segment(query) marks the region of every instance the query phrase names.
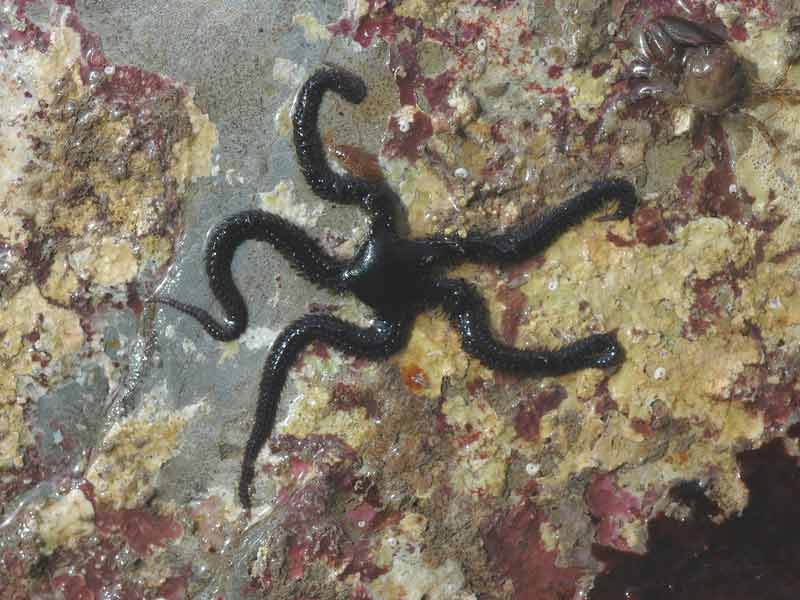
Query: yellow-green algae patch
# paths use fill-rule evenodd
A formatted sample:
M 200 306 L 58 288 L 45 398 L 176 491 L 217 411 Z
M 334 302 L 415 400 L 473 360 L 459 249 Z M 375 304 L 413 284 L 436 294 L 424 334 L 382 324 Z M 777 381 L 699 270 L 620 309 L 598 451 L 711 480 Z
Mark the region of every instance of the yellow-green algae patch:
M 325 26 L 320 23 L 314 15 L 306 14 L 295 14 L 292 20 L 293 24 L 298 25 L 302 27 L 306 41 L 311 43 L 329 40 L 332 36 Z
M 399 16 L 415 18 L 421 19 L 426 25 L 435 26 L 439 24 L 439 19 L 454 11 L 459 7 L 459 3 L 454 0 L 410 0 L 402 2 L 395 10 L 395 14 Z
M 302 380 L 297 380 L 296 384 L 299 394 L 292 402 L 288 417 L 277 428 L 279 433 L 304 438 L 310 435 L 334 435 L 356 450 L 370 437 L 374 435 L 376 425 L 368 416 L 365 408 L 357 407 L 347 411 L 340 410 L 331 404 L 331 393 L 326 387 Z
M 175 454 L 183 430 L 187 422 L 186 415 L 151 410 L 142 416 L 129 418 L 114 424 L 103 440 L 85 478 L 94 486 L 95 495 L 99 501 L 116 509 L 135 508 L 143 505 L 155 492 L 158 475 L 163 465 Z
M 631 427 L 632 419 L 650 423 L 655 405 L 676 419 L 683 419 L 714 432 L 716 456 L 691 454 L 702 466 L 729 457 L 742 440 L 758 439 L 763 430 L 762 419 L 738 403 L 719 404 L 746 365 L 759 363 L 763 358 L 756 341 L 743 333 L 744 319 L 738 318 L 718 324 L 704 334 L 688 339 L 683 335 L 695 301 L 692 283 L 697 279 L 705 279 L 725 269 L 744 265 L 754 254 L 753 234 L 743 227 L 718 218 L 700 218 L 679 229 L 674 244 L 621 248 L 608 243 L 606 225 L 589 222 L 567 233 L 544 254 L 545 262 L 521 288 L 531 305 L 531 319 L 520 327 L 518 344 L 541 344 L 553 348 L 593 332 L 615 330 L 626 352 L 626 360 L 608 380 L 608 391 L 616 406 L 610 415 L 598 414 L 594 405 L 585 401 L 592 386 L 581 385 L 590 372 L 558 378 L 569 394 L 558 410 L 542 419 L 541 434 L 559 454 L 558 470 L 544 478 L 545 487 L 556 491 L 575 473 L 587 468 L 610 470 L 636 463 L 647 448 L 644 438 Z M 560 417 L 573 411 L 580 426 L 575 440 L 569 421 Z M 622 238 L 634 236 L 631 226 L 621 223 L 613 226 Z
M 62 306 L 69 304 L 74 294 L 79 290 L 79 280 L 74 270 L 69 263 L 68 257 L 63 253 L 59 253 L 54 257 L 48 277 L 41 289 L 42 296 Z
M 574 86 L 576 90 L 575 94 L 571 99 L 571 104 L 582 118 L 588 120 L 593 118 L 595 112 L 601 105 L 605 99 L 608 91 L 609 83 L 606 77 L 596 77 L 592 75 L 591 70 L 571 70 L 568 76 L 569 83 Z
M 443 180 L 432 170 L 423 163 L 417 162 L 414 167 L 395 169 L 390 169 L 389 179 L 399 181 L 398 192 L 407 208 L 412 236 L 418 236 L 429 235 L 439 230 L 436 218 L 436 214 L 452 207 L 454 201 Z M 395 161 L 393 165 L 398 165 L 399 161 Z
M 752 253 L 752 236 L 746 229 L 716 218 L 702 218 L 688 224 L 680 230 L 675 244 L 654 246 L 637 245 L 630 248 L 620 248 L 609 243 L 606 235 L 607 227 L 592 221 L 567 233 L 544 254 L 545 262 L 521 288 L 529 300 L 531 319 L 520 327 L 521 340 L 553 346 L 584 335 L 588 328 L 598 331 L 620 329 L 621 342 L 633 351 L 653 335 L 678 338 L 689 315 L 694 298 L 690 283 L 696 278 L 706 278 L 731 264 L 742 265 Z M 613 225 L 622 237 L 631 237 L 634 230 L 627 224 Z M 582 314 L 580 304 L 588 303 L 590 315 Z
M 731 45 L 736 53 L 755 67 L 757 80 L 760 85 L 771 87 L 780 83 L 784 76 L 788 62 L 793 59 L 791 44 L 787 43 L 787 28 L 790 20 L 786 19 L 784 23 L 769 28 L 759 27 L 753 23 L 747 23 L 748 34 L 746 39 L 742 41 L 731 41 Z
M 126 240 L 119 240 L 109 237 L 100 240 L 97 244 L 90 247 L 73 255 L 73 261 L 82 279 L 90 279 L 101 285 L 110 286 L 123 284 L 131 280 L 136 276 L 138 268 L 138 261 L 134 250 Z
M 188 116 L 191 127 L 191 134 L 177 141 L 172 148 L 174 159 L 169 172 L 181 186 L 196 179 L 210 176 L 212 167 L 211 152 L 218 144 L 218 134 L 216 126 L 211 122 L 209 116 L 201 111 L 199 107 L 194 103 L 192 94 L 187 94 L 182 100 L 182 107 Z
M 414 393 L 432 398 L 439 397 L 442 382 L 445 378 L 454 377 L 460 379 L 466 375 L 469 364 L 468 356 L 462 351 L 459 337 L 446 319 L 429 314 L 421 314 L 416 319 L 408 342 L 404 350 L 391 360 L 397 363 L 406 386 Z
M 71 311 L 49 304 L 35 285 L 27 285 L 9 299 L 0 300 L 0 331 L 5 332 L 0 342 L 0 401 L 7 403 L 18 401 L 16 393 L 18 376 L 35 376 L 48 368 L 48 373 L 62 373 L 71 368 L 84 340 L 84 336 L 78 315 Z M 38 352 L 48 357 L 47 368 L 37 357 Z M 59 370 L 53 371 L 53 361 L 60 366 Z M 50 377 L 58 381 L 59 377 Z
M 24 420 L 23 407 L 19 405 L 9 404 L 0 404 L 0 469 L 19 468 L 23 466 L 23 457 L 22 453 L 26 447 L 33 443 L 33 437 Z
M 455 464 L 450 477 L 452 487 L 460 494 L 478 494 L 498 497 L 503 491 L 509 459 L 513 447 L 512 442 L 516 436 L 513 427 L 498 416 L 494 410 L 485 400 L 475 399 L 468 401 L 461 396 L 454 396 L 447 399 L 441 408 L 448 424 L 454 428 L 458 447 Z
M 95 531 L 94 518 L 95 514 L 93 506 L 80 489 L 73 489 L 68 493 L 58 497 L 39 510 L 37 514 L 37 532 L 44 545 L 43 552 L 47 555 L 51 554 L 56 548 L 65 546 L 69 547 L 74 546 L 82 538 L 92 535 Z

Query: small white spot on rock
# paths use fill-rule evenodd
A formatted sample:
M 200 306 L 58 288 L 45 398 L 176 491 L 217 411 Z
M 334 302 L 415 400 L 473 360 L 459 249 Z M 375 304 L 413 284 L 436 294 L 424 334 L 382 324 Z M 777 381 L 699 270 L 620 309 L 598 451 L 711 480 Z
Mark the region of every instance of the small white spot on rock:
M 466 179 L 468 177 L 469 173 L 466 168 L 460 167 L 454 170 L 454 176 L 462 179 Z
M 526 472 L 529 476 L 534 477 L 539 473 L 541 466 L 537 463 L 528 463 L 525 467 Z
M 653 377 L 658 380 L 664 379 L 666 376 L 666 371 L 664 367 L 659 367 L 654 370 Z
M 549 291 L 555 291 L 558 287 L 558 280 L 554 279 L 548 282 L 547 286 Z
M 416 107 L 409 105 L 400 108 L 394 115 L 399 131 L 403 133 L 406 133 L 410 131 L 413 123 L 416 112 Z
M 768 300 L 767 305 L 770 309 L 776 310 L 781 308 L 783 306 L 779 297 L 775 297 Z

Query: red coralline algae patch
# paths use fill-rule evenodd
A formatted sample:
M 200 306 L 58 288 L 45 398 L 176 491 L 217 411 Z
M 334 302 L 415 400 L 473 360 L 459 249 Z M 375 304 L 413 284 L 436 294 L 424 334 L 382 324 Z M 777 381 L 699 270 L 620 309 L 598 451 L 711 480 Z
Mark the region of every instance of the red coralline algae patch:
M 432 110 L 443 111 L 447 109 L 447 98 L 456 76 L 448 70 L 432 78 L 422 78 L 423 84 L 423 93 Z
M 703 179 L 703 189 L 700 201 L 700 210 L 704 215 L 729 217 L 733 222 L 741 219 L 744 212 L 744 197 L 737 194 L 733 174 L 728 166 L 717 166 Z
M 386 13 L 375 15 L 367 15 L 361 18 L 352 36 L 353 40 L 365 48 L 369 47 L 377 36 L 389 40 L 395 37 L 397 29 L 397 25 L 394 15 Z
M 552 65 L 548 69 L 547 73 L 550 79 L 559 79 L 563 74 L 563 66 L 557 65 Z
M 800 406 L 800 393 L 798 393 L 798 377 L 796 371 L 790 380 L 776 384 L 765 383 L 759 387 L 754 396 L 754 402 L 745 405 L 763 414 L 765 426 L 769 431 L 776 431 L 781 429 L 785 426 L 788 419 L 795 414 Z
M 135 108 L 142 98 L 167 92 L 176 86 L 172 81 L 155 73 L 146 71 L 131 65 L 112 66 L 102 51 L 102 45 L 99 35 L 86 29 L 79 20 L 77 14 L 73 12 L 67 19 L 67 24 L 81 35 L 81 52 L 83 59 L 80 70 L 81 77 L 85 85 L 93 85 L 97 94 L 110 102 L 119 103 Z
M 126 542 L 107 530 L 98 528 L 96 542 L 86 541 L 73 550 L 58 550 L 43 564 L 48 577 L 37 579 L 36 585 L 57 593 L 65 600 L 95 600 L 100 598 L 113 597 L 122 600 L 136 600 L 161 597 L 176 600 L 185 598 L 186 574 L 169 576 L 170 570 L 164 569 L 168 576 L 157 589 L 149 589 L 142 585 L 139 570 L 141 565 L 136 556 L 142 557 L 151 552 L 153 539 L 160 543 L 172 536 L 176 530 L 173 523 L 166 522 L 166 531 L 157 532 L 155 528 L 159 526 L 150 515 L 144 517 L 127 515 L 124 526 Z M 126 545 L 132 548 L 136 554 L 132 556 L 126 553 Z
M 6 551 L 0 564 L 0 596 L 5 600 L 29 600 L 33 598 L 59 598 L 65 600 L 97 600 L 101 598 L 113 598 L 121 600 L 140 600 L 144 598 L 166 598 L 170 600 L 182 600 L 186 597 L 186 568 L 181 575 L 169 576 L 169 571 L 165 566 L 164 571 L 168 576 L 160 585 L 156 582 L 153 588 L 143 586 L 140 569 L 141 564 L 135 555 L 128 554 L 124 545 L 98 532 L 97 540 L 86 540 L 74 549 L 60 549 L 48 556 L 39 556 L 37 562 L 31 562 L 35 555 L 26 553 L 27 548 L 18 548 L 18 557 L 14 557 L 11 551 Z
M 623 537 L 621 531 L 625 524 L 638 520 L 641 515 L 642 501 L 625 490 L 618 487 L 613 475 L 606 473 L 595 476 L 587 488 L 585 495 L 587 505 L 591 515 L 596 524 L 595 540 L 598 544 L 622 550 L 630 550 L 629 545 Z
M 664 222 L 660 209 L 653 207 L 643 207 L 638 210 L 634 216 L 634 222 L 636 229 L 636 233 L 637 241 L 648 246 L 652 246 L 667 243 L 669 239 L 669 235 Z
M 539 427 L 542 416 L 548 412 L 556 409 L 567 396 L 566 390 L 561 386 L 555 386 L 541 392 L 521 403 L 514 418 L 514 425 L 517 435 L 521 438 L 531 442 L 539 440 Z
M 142 509 L 107 511 L 97 508 L 95 522 L 98 532 L 107 535 L 121 535 L 129 546 L 139 555 L 144 556 L 153 552 L 156 548 L 165 546 L 168 542 L 179 539 L 183 534 L 183 527 L 171 517 L 157 515 Z
M 2 471 L 3 475 L 0 479 L 0 507 L 7 506 L 9 502 L 20 494 L 32 488 L 42 481 L 48 476 L 36 446 L 32 445 L 26 448 L 23 454 L 23 466 L 19 468 L 13 468 Z M 48 464 L 47 469 L 52 469 Z
M 606 564 L 606 571 L 598 577 L 589 596 L 590 600 L 751 600 L 764 598 L 786 600 L 797 598 L 800 587 L 800 516 L 800 468 L 796 457 L 788 455 L 781 440 L 776 440 L 759 449 L 743 452 L 738 459 L 742 477 L 750 493 L 749 503 L 740 515 L 718 524 L 712 519 L 719 516 L 719 510 L 704 494 L 701 487 L 690 482 L 674 487 L 671 493 L 673 500 L 689 508 L 692 516 L 682 519 L 659 516 L 648 524 L 648 553 L 641 555 L 594 546 L 594 554 Z
M 764 360 L 761 364 L 749 365 L 740 374 L 732 387 L 729 400 L 742 403 L 749 412 L 762 415 L 766 430 L 773 435 L 784 431 L 800 408 L 800 357 L 795 352 L 782 349 L 771 351 L 766 349 L 760 330 L 755 326 L 751 326 L 750 336 L 758 341 L 765 356 Z
M 402 157 L 410 161 L 416 160 L 420 155 L 420 149 L 433 133 L 431 118 L 423 112 L 415 111 L 410 121 L 401 121 L 396 115 L 390 118 L 388 129 L 388 138 L 384 146 L 383 151 L 387 157 L 392 158 Z
M 155 515 L 143 509 L 115 511 L 108 511 L 96 505 L 91 486 L 85 483 L 80 489 L 95 507 L 95 534 L 82 540 L 74 547 L 59 547 L 50 555 L 37 556 L 24 546 L 14 551 L 7 551 L 2 558 L 2 571 L 5 575 L 0 575 L 0 596 L 5 599 L 50 598 L 53 594 L 65 600 L 94 600 L 113 597 L 122 600 L 137 600 L 162 597 L 174 600 L 184 599 L 188 572 L 184 566 L 175 571 L 164 560 L 152 583 L 144 583 L 152 575 L 143 561 L 158 549 L 179 538 L 183 532 L 183 527 L 171 517 Z
M 502 285 L 498 291 L 497 296 L 498 300 L 504 305 L 504 309 L 502 313 L 500 332 L 506 343 L 513 344 L 516 340 L 519 327 L 526 317 L 525 310 L 528 306 L 528 301 L 527 297 L 521 289 L 507 285 Z
M 169 578 L 160 586 L 157 592 L 157 597 L 167 600 L 183 600 L 188 597 L 187 590 L 188 581 L 191 571 L 187 567 L 187 573 L 185 574 Z
M 746 28 L 740 25 L 733 24 L 728 30 L 731 37 L 732 38 L 737 41 L 742 42 L 746 41 L 749 38 Z
M 26 576 L 30 570 L 31 565 L 25 560 L 18 555 L 15 551 L 9 549 L 4 551 L 0 557 L 0 596 L 5 600 L 30 600 L 35 583 Z
M 402 42 L 391 48 L 390 55 L 389 65 L 395 75 L 395 80 L 398 90 L 401 104 L 409 106 L 413 106 L 417 104 L 416 90 L 420 69 L 417 58 L 416 46 L 409 42 Z
M 41 52 L 46 52 L 50 44 L 50 33 L 43 30 L 30 19 L 26 13 L 26 5 L 33 3 L 26 0 L 17 0 L 16 4 L 16 10 L 13 11 L 15 19 L 25 25 L 19 28 L 10 26 L 5 20 L 0 20 L 0 34 L 5 44 L 13 47 L 24 48 L 34 48 Z M 72 4 L 64 1 L 60 4 L 70 5 Z
M 618 405 L 611 395 L 608 386 L 608 378 L 604 378 L 597 386 L 592 396 L 588 401 L 592 402 L 598 414 L 603 415 L 618 409 Z
M 167 542 L 179 539 L 183 534 L 183 527 L 171 517 L 158 515 L 144 509 L 129 509 L 115 510 L 107 509 L 96 501 L 93 485 L 85 481 L 80 488 L 88 500 L 92 503 L 95 513 L 95 524 L 98 532 L 105 537 L 121 535 L 132 549 L 140 555 L 144 556 L 152 553 L 155 548 L 164 547 Z
M 593 63 L 591 69 L 591 73 L 593 78 L 598 78 L 611 68 L 611 64 L 606 62 L 600 63 Z
M 271 572 L 271 565 L 252 583 L 266 591 L 278 592 L 278 587 L 282 586 L 296 594 L 302 593 L 304 578 L 313 564 L 319 562 L 335 570 L 340 580 L 355 575 L 362 581 L 372 581 L 387 570 L 376 566 L 373 558 L 371 535 L 398 520 L 398 516 L 382 507 L 377 487 L 371 479 L 357 474 L 360 463 L 352 450 L 331 436 L 312 436 L 302 439 L 282 435 L 272 444 L 273 452 L 280 452 L 314 466 L 300 479 L 293 477 L 290 484 L 279 491 L 275 503 L 275 511 L 281 540 L 272 545 L 275 552 L 283 553 L 286 563 L 286 573 Z M 287 460 L 283 468 L 292 470 L 292 462 Z
M 707 279 L 699 279 L 694 281 L 693 286 L 695 296 L 685 334 L 698 336 L 704 334 L 715 321 L 722 317 L 721 309 L 718 299 L 721 286 L 727 283 L 727 278 L 723 276 L 714 276 Z
M 137 600 L 149 596 L 141 586 L 124 578 L 125 565 L 117 561 L 121 548 L 107 540 L 103 540 L 96 545 L 82 549 L 80 553 L 67 552 L 56 555 L 55 560 L 61 565 L 48 577 L 52 591 L 58 593 L 66 600 L 94 600 L 107 597 L 111 594 L 121 600 Z
M 705 117 L 699 126 L 695 127 L 692 132 L 692 145 L 695 150 L 704 152 L 713 159 L 713 168 L 705 174 L 700 184 L 700 189 L 695 193 L 692 178 L 678 183 L 685 197 L 695 197 L 696 209 L 701 214 L 718 217 L 727 217 L 733 221 L 749 220 L 752 205 L 755 199 L 737 184 L 736 177 L 734 173 L 730 147 L 720 119 L 715 117 Z
M 542 516 L 530 501 L 525 501 L 521 505 L 499 513 L 489 519 L 484 525 L 481 532 L 486 553 L 495 570 L 496 574 L 503 578 L 509 578 L 513 583 L 514 593 L 506 597 L 510 600 L 572 600 L 575 593 L 577 579 L 583 573 L 577 568 L 563 568 L 556 565 L 557 551 L 545 549 L 540 538 L 540 528 L 543 522 Z

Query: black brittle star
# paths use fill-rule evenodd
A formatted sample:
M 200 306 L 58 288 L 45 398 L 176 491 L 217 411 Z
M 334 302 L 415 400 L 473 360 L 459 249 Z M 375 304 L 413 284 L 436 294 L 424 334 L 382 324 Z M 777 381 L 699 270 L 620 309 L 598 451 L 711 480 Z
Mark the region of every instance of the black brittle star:
M 576 225 L 611 199 L 619 199 L 618 208 L 607 219 L 627 219 L 635 210 L 637 199 L 633 185 L 622 179 L 604 180 L 530 221 L 497 234 L 437 235 L 422 239 L 408 239 L 398 234 L 398 224 L 402 223 L 400 198 L 384 181 L 371 181 L 348 174 L 338 174 L 330 168 L 318 129 L 319 110 L 325 91 L 333 91 L 354 105 L 366 98 L 366 86 L 358 76 L 340 69 L 326 67 L 312 75 L 300 89 L 293 117 L 293 135 L 298 164 L 314 194 L 335 203 L 359 205 L 370 217 L 369 234 L 350 261 L 332 257 L 300 228 L 278 216 L 262 210 L 247 210 L 230 216 L 212 230 L 205 253 L 205 264 L 211 290 L 223 309 L 225 319 L 219 322 L 203 309 L 160 295 L 153 300 L 173 307 L 195 318 L 215 340 L 232 341 L 244 332 L 248 323 L 247 307 L 233 280 L 231 265 L 235 250 L 248 239 L 267 242 L 286 258 L 301 276 L 336 293 L 350 292 L 374 311 L 374 319 L 370 327 L 360 327 L 330 315 L 308 314 L 289 325 L 272 344 L 261 378 L 255 420 L 244 453 L 238 491 L 243 508 L 251 507 L 250 491 L 257 457 L 273 430 L 276 410 L 290 368 L 304 348 L 316 339 L 347 354 L 372 359 L 384 359 L 404 348 L 415 316 L 426 309 L 440 308 L 459 332 L 464 351 L 490 368 L 522 375 L 558 375 L 590 367 L 603 368 L 621 363 L 624 352 L 612 333 L 594 334 L 555 350 L 514 348 L 496 339 L 491 330 L 486 306 L 476 287 L 466 281 L 445 276 L 448 268 L 466 261 L 504 265 L 514 263 L 544 250 L 571 226 Z

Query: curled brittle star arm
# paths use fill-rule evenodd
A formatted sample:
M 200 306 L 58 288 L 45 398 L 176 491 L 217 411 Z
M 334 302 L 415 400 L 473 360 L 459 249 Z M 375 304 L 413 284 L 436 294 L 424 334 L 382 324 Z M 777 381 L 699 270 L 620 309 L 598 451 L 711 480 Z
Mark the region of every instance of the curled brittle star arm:
M 320 108 L 325 91 L 333 91 L 349 102 L 355 104 L 362 102 L 367 93 L 366 86 L 361 78 L 342 69 L 334 68 L 325 68 L 317 71 L 304 83 L 298 95 L 293 116 L 293 136 L 297 159 L 305 179 L 317 196 L 337 203 L 362 205 L 367 202 L 369 196 L 378 194 L 381 187 L 380 182 L 373 182 L 347 174 L 340 174 L 333 171 L 328 162 L 318 124 Z
M 406 343 L 411 325 L 410 318 L 397 321 L 376 320 L 372 326 L 363 328 L 329 315 L 306 315 L 288 326 L 275 341 L 266 360 L 261 379 L 254 423 L 245 448 L 239 485 L 239 496 L 242 506 L 247 510 L 251 506 L 250 489 L 255 473 L 255 463 L 260 452 L 273 430 L 276 411 L 289 370 L 300 352 L 314 340 L 322 341 L 347 354 L 373 359 L 386 358 L 401 349 Z
M 210 232 L 205 255 L 205 263 L 211 291 L 222 307 L 224 319 L 220 322 L 203 309 L 165 296 L 155 296 L 152 301 L 171 306 L 195 318 L 215 340 L 227 341 L 238 338 L 247 327 L 248 315 L 246 304 L 234 281 L 231 266 L 235 252 L 242 243 L 251 240 L 269 243 L 285 257 L 300 275 L 320 286 L 336 290 L 342 273 L 347 264 L 328 255 L 318 243 L 297 226 L 278 216 L 262 210 L 247 210 L 227 218 Z

